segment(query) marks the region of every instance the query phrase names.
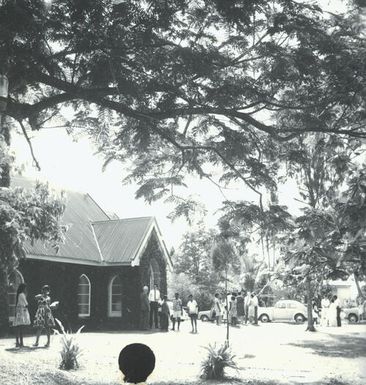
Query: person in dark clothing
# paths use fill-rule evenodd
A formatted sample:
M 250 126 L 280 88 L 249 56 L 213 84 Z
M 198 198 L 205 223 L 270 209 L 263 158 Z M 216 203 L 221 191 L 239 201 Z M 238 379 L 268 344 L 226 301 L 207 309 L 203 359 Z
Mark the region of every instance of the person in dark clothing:
M 140 296 L 140 329 L 145 330 L 149 329 L 149 321 L 150 305 L 148 297 L 148 287 L 144 286 L 143 290 Z
M 241 290 L 236 298 L 237 306 L 237 317 L 239 322 L 242 323 L 244 319 L 245 312 L 244 311 L 244 298 L 243 293 Z
M 334 303 L 336 307 L 336 315 L 337 327 L 341 327 L 341 312 L 340 301 L 339 301 L 337 296 L 335 294 L 333 298 L 334 299 Z
M 161 313 L 161 330 L 167 332 L 169 327 L 169 323 L 170 311 L 167 301 L 167 296 L 165 295 L 164 294 L 163 299 Z
M 118 360 L 119 368 L 123 375 L 123 381 L 126 383 L 137 384 L 146 382 L 147 378 L 153 371 L 155 367 L 155 356 L 152 350 L 146 345 L 138 343 L 134 343 L 129 345 L 128 345 L 120 352 Z
M 159 289 L 157 284 L 154 284 L 154 287 L 150 290 L 149 294 L 150 308 L 150 328 L 153 328 L 153 324 L 155 328 L 159 328 L 158 317 L 159 301 L 161 297 Z

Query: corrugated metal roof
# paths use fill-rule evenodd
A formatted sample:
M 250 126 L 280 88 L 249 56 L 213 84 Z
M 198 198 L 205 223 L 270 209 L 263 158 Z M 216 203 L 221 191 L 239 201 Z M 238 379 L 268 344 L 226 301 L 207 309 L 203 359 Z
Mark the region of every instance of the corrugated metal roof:
M 149 235 L 149 231 L 154 221 L 154 217 L 143 217 L 139 218 L 132 218 L 94 222 L 92 225 L 94 229 L 101 253 L 105 262 L 113 264 L 114 263 L 130 264 L 138 253 L 145 239 Z
M 143 245 L 146 245 L 147 238 L 151 233 L 153 226 L 157 226 L 154 217 L 145 217 L 121 219 L 111 219 L 88 194 L 69 191 L 65 191 L 66 207 L 60 222 L 70 227 L 65 235 L 65 242 L 61 244 L 58 252 L 51 248 L 45 246 L 42 242 L 38 241 L 32 245 L 27 243 L 25 247 L 29 258 L 49 260 L 54 261 L 96 265 L 103 264 L 113 264 L 130 265 L 133 260 L 140 255 Z M 22 177 L 14 177 L 12 183 L 13 185 L 29 189 L 35 182 Z M 163 244 L 164 252 L 166 253 L 165 245 Z

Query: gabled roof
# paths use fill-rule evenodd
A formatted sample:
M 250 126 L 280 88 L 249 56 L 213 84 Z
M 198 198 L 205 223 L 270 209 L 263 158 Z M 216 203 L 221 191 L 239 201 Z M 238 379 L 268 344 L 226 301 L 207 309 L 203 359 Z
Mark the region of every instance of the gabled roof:
M 139 265 L 139 261 L 147 243 L 154 231 L 157 237 L 160 248 L 169 266 L 172 265 L 164 242 L 161 237 L 160 231 L 154 217 L 148 217 L 121 219 L 111 219 L 88 194 L 70 191 L 65 191 L 66 205 L 65 211 L 61 219 L 61 223 L 69 227 L 65 235 L 65 242 L 61 244 L 58 251 L 46 246 L 41 241 L 26 245 L 27 258 L 32 259 L 69 263 L 73 263 L 89 265 Z M 34 182 L 24 178 L 13 178 L 13 185 L 25 188 L 30 188 Z
M 147 234 L 151 224 L 155 219 L 152 217 L 142 217 L 140 218 L 134 218 L 114 220 L 102 221 L 95 222 L 92 224 L 99 247 L 102 259 L 108 263 L 125 263 L 130 264 L 135 257 L 141 245 Z

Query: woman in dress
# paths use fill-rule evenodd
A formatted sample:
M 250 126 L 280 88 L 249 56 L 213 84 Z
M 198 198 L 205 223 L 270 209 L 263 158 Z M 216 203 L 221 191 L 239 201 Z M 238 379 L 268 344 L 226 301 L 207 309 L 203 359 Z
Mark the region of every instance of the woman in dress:
M 38 302 L 38 308 L 35 317 L 33 326 L 37 328 L 36 341 L 33 346 L 37 347 L 39 343 L 39 339 L 43 329 L 47 330 L 46 331 L 47 337 L 47 342 L 45 347 L 50 347 L 50 329 L 55 326 L 55 323 L 50 306 L 51 300 L 49 295 L 50 293 L 50 289 L 48 285 L 44 285 L 42 288 L 42 294 L 37 294 L 36 299 Z
M 321 326 L 328 326 L 328 314 L 330 303 L 329 299 L 326 297 L 324 297 L 321 301 Z
M 231 297 L 230 306 L 229 317 L 231 325 L 234 326 L 238 325 L 237 324 L 237 307 L 236 298 L 234 295 Z
M 28 305 L 26 297 L 26 284 L 22 283 L 18 286 L 16 298 L 15 317 L 13 325 L 16 331 L 16 347 L 24 347 L 23 340 L 23 332 L 24 326 L 30 325 L 30 318 L 28 309 Z

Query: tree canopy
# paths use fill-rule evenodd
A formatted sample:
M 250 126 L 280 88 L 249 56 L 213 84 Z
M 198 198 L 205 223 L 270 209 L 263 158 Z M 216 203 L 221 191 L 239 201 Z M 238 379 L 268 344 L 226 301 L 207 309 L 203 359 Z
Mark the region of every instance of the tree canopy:
M 5 115 L 19 121 L 26 121 L 29 125 L 25 129 L 37 130 L 45 126 L 66 125 L 71 129 L 86 128 L 95 139 L 109 162 L 113 159 L 129 160 L 134 163 L 130 177 L 142 185 L 137 194 L 150 201 L 171 193 L 172 187 L 184 185 L 184 174 L 193 173 L 210 178 L 209 164 L 221 167 L 223 171 L 222 181 L 238 179 L 257 192 L 260 185 L 273 190 L 283 143 L 291 142 L 301 134 L 310 132 L 333 133 L 353 138 L 366 137 L 363 127 L 365 115 L 365 48 L 353 13 L 334 15 L 324 11 L 314 2 L 248 0 L 243 2 L 222 0 L 182 1 L 123 1 L 116 5 L 112 0 L 70 1 L 53 1 L 51 6 L 40 0 L 5 1 L 1 4 L 0 21 L 1 71 L 9 77 L 10 91 Z M 62 116 L 62 106 L 72 106 L 75 118 L 67 122 Z

